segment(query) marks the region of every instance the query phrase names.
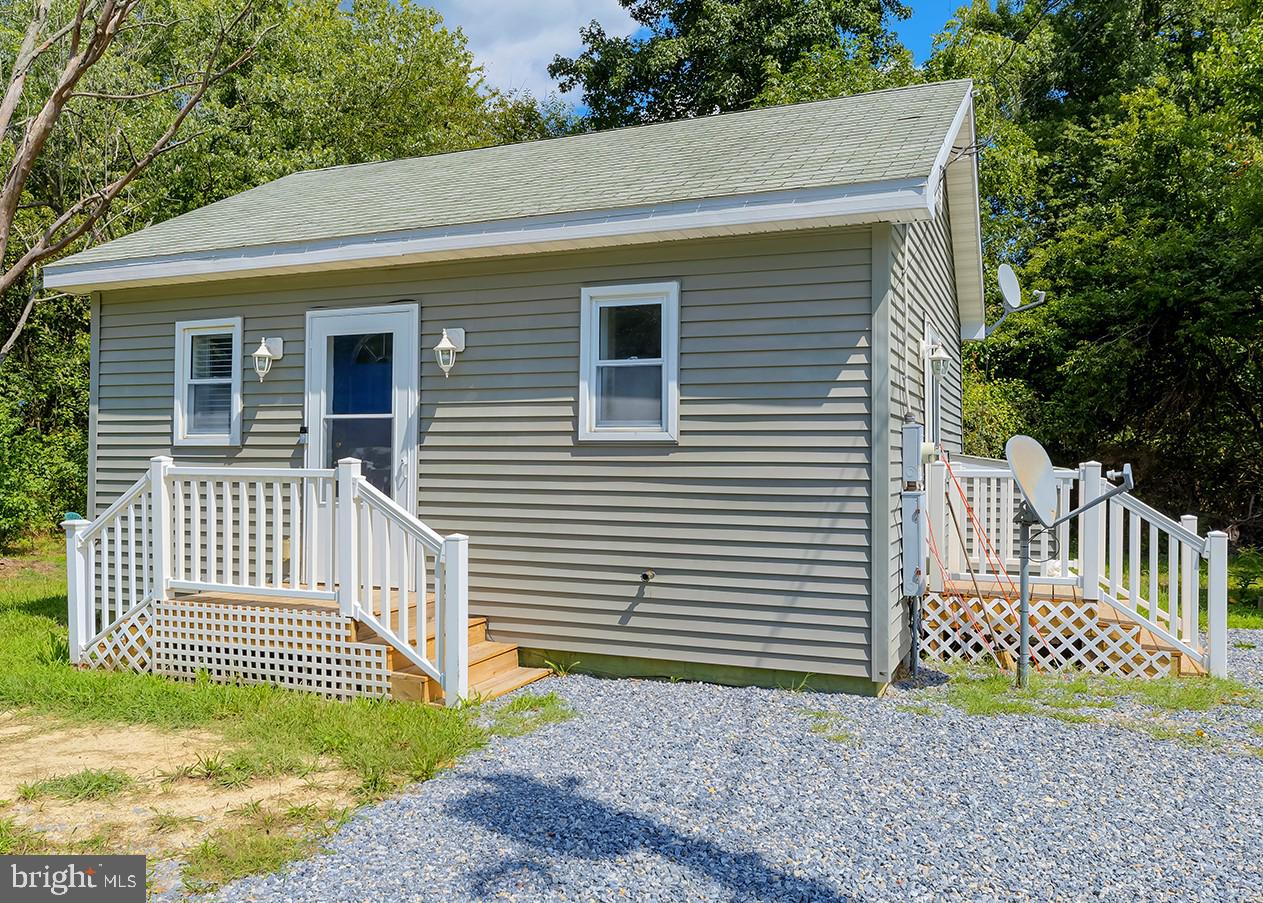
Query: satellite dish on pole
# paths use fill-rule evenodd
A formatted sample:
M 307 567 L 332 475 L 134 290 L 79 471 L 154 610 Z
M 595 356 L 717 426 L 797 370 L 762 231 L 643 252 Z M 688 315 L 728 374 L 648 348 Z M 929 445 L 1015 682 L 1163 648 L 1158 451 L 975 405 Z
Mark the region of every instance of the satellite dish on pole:
M 1048 527 L 1056 520 L 1058 503 L 1056 481 L 1052 463 L 1045 449 L 1032 437 L 1017 434 L 1008 440 L 1005 450 L 1006 458 L 1022 495 L 1041 525 Z
M 1121 476 L 1122 482 L 1094 499 L 1088 500 L 1079 508 L 1058 516 L 1058 495 L 1055 472 L 1048 454 L 1039 442 L 1029 436 L 1015 435 L 1006 442 L 1006 457 L 1023 499 L 1014 519 L 1019 529 L 1020 596 L 1020 617 L 1018 675 L 1018 687 L 1027 688 L 1029 680 L 1029 661 L 1031 537 L 1032 528 L 1038 525 L 1048 531 L 1120 494 L 1131 490 L 1134 486 L 1130 465 L 1126 463 L 1118 474 L 1111 472 L 1110 479 Z M 1006 306 L 1010 303 L 1006 294 Z
M 1004 305 L 1004 310 L 999 319 L 985 330 L 985 336 L 989 337 L 1005 320 L 1010 314 L 1031 309 L 1045 302 L 1045 294 L 1042 290 L 1034 292 L 1034 300 L 1024 306 L 1021 302 L 1022 294 L 1020 285 L 1016 274 L 1010 264 L 1004 263 L 999 266 L 997 272 L 997 278 Z

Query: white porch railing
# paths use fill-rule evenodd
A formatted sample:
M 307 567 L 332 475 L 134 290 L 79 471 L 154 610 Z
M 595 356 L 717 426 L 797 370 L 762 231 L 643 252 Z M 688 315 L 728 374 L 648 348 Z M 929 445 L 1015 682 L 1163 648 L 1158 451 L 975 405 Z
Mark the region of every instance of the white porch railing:
M 1056 535 L 1040 532 L 1033 543 L 1036 584 L 1077 588 L 1085 600 L 1105 602 L 1185 654 L 1216 676 L 1226 676 L 1227 620 L 1227 535 L 1219 530 L 1200 537 L 1196 516 L 1186 516 L 1177 522 L 1127 493 L 1075 519 L 1059 526 Z M 927 490 L 929 523 L 935 544 L 927 572 L 930 589 L 941 592 L 947 585 L 970 590 L 975 582 L 1000 595 L 1016 592 L 1017 572 L 1015 514 L 1022 498 L 1005 462 L 973 459 L 931 463 Z M 1071 510 L 1107 491 L 1100 463 L 1088 462 L 1075 469 L 1056 469 L 1060 511 Z M 1200 632 L 1201 606 L 1206 605 L 1207 631 Z
M 468 538 L 459 534 L 442 537 L 368 483 L 355 459 L 340 461 L 337 469 L 250 468 L 178 465 L 165 456 L 151 459 L 149 471 L 93 522 L 79 518 L 66 520 L 70 652 L 74 663 L 136 609 L 179 593 L 214 592 L 337 603 L 341 615 L 364 622 L 422 672 L 439 683 L 450 704 L 468 695 Z

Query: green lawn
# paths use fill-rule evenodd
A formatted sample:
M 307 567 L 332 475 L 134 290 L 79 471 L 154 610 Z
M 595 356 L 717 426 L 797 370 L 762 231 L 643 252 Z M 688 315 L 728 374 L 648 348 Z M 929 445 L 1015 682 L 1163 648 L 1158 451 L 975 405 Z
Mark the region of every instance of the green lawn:
M 423 704 L 370 701 L 336 702 L 309 694 L 256 686 L 228 686 L 205 680 L 182 682 L 136 673 L 76 669 L 68 663 L 64 563 L 58 543 L 46 542 L 19 558 L 0 559 L 0 711 L 13 710 L 25 718 L 59 723 L 149 726 L 160 730 L 202 730 L 223 738 L 222 755 L 201 759 L 184 777 L 236 789 L 265 778 L 333 769 L 353 776 L 352 796 L 362 802 L 378 799 L 413 781 L 426 779 L 497 734 L 515 735 L 571 716 L 571 712 L 555 694 L 521 696 L 508 706 L 442 708 Z M 207 837 L 184 856 L 191 866 L 186 875 L 200 890 L 249 872 L 276 868 L 288 858 L 309 853 L 346 813 L 251 810 L 242 813 L 239 828 Z M 98 770 L 56 777 L 21 787 L 20 798 L 97 798 L 126 790 L 126 776 Z M 0 812 L 0 854 L 41 849 L 38 835 Z

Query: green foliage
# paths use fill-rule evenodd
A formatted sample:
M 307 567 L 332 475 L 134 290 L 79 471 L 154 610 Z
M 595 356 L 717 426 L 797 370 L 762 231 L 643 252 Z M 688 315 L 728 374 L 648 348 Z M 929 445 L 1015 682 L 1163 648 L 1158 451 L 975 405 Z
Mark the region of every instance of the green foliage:
M 619 0 L 640 28 L 631 36 L 609 35 L 595 20 L 580 32 L 585 47 L 577 58 L 556 57 L 548 70 L 565 91 L 581 88 L 589 128 L 604 128 L 689 117 L 747 108 L 764 94 L 763 102 L 780 102 L 792 96 L 795 84 L 811 84 L 816 91 L 865 89 L 911 76 L 911 61 L 889 27 L 891 17 L 906 18 L 909 9 L 897 0 Z
M 333 0 L 261 0 L 255 32 L 271 27 L 252 61 L 217 84 L 185 129 L 191 142 L 154 162 L 115 204 L 110 218 L 81 244 L 108 240 L 298 170 L 442 152 L 543 136 L 573 127 L 561 103 L 501 92 L 486 84 L 461 32 L 445 28 L 437 12 L 406 0 L 358 0 L 350 5 Z M 200 64 L 223 10 L 207 0 L 145 0 L 131 27 L 87 76 L 37 162 L 16 221 L 16 232 L 27 235 L 105 177 L 115 177 L 129 167 L 133 150 L 150 145 L 171 119 L 172 94 L 143 95 Z M 53 530 L 65 510 L 85 511 L 88 414 L 88 300 L 64 297 L 39 304 L 17 345 L 0 368 L 0 547 L 31 533 Z M 0 70 L 7 74 L 30 11 L 30 4 L 0 4 Z M 45 94 L 59 72 L 54 54 L 47 54 L 28 78 L 27 105 Z M 29 280 L 0 299 L 0 342 L 17 321 L 30 288 Z M 71 8 L 67 0 L 56 0 L 51 21 L 60 22 Z M 0 165 L 12 159 L 12 143 L 0 142 Z M 140 26 L 146 22 L 169 23 L 158 29 Z
M 1038 402 L 1024 381 L 1016 379 L 986 380 L 970 357 L 966 357 L 964 367 L 963 400 L 963 449 L 966 454 L 997 458 L 1003 457 L 1005 444 L 1010 436 L 1028 432 L 1035 417 Z

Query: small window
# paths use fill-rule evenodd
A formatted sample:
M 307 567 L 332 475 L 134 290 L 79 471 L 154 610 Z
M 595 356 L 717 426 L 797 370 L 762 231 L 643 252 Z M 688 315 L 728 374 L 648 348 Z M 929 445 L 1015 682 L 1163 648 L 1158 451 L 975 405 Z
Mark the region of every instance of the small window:
M 178 445 L 236 445 L 240 442 L 241 376 L 240 364 L 242 323 L 240 318 L 181 322 L 176 325 L 176 359 L 174 443 Z
M 678 285 L 674 283 L 648 284 L 586 288 L 582 290 L 580 407 L 580 440 L 675 441 L 678 434 Z

